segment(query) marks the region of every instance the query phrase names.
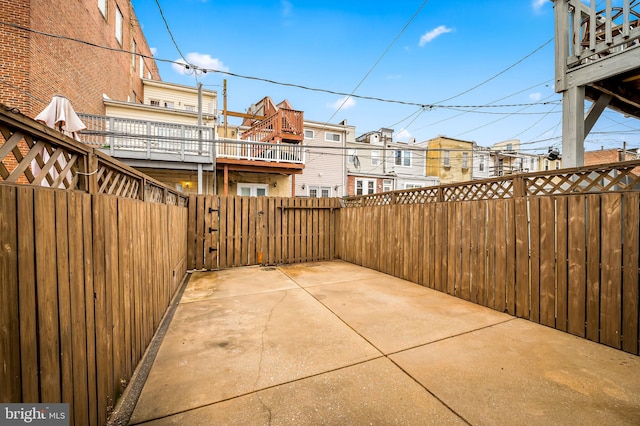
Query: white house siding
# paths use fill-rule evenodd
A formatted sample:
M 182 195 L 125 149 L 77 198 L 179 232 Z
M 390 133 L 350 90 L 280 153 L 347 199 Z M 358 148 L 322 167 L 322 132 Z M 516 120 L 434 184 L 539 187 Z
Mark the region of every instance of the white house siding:
M 305 167 L 302 174 L 295 176 L 295 195 L 302 197 L 310 196 L 310 188 L 330 188 L 330 197 L 343 197 L 346 193 L 346 173 L 344 160 L 346 140 L 352 140 L 355 133 L 355 127 L 344 125 L 327 125 L 320 123 L 305 121 L 304 129 L 314 131 L 313 138 L 305 138 L 303 142 L 305 149 Z M 340 142 L 326 140 L 326 133 L 338 133 L 342 136 Z
M 198 98 L 198 93 L 197 88 L 173 84 L 163 83 L 158 84 L 156 81 L 143 80 L 144 84 L 144 105 L 150 105 L 152 100 L 157 100 L 161 101 L 160 107 L 164 107 L 164 101 L 173 102 L 173 108 L 179 110 L 187 110 L 187 106 L 191 106 L 195 108 L 194 112 L 197 112 Z M 202 109 L 204 114 L 213 114 L 217 111 L 216 98 L 216 92 L 207 90 L 203 90 L 202 103 Z

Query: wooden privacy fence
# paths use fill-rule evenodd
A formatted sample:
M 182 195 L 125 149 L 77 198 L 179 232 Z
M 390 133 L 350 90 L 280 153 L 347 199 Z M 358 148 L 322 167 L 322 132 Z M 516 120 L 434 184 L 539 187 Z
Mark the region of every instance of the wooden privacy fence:
M 639 251 L 640 194 L 636 189 L 638 178 L 631 171 L 640 164 L 635 161 L 603 167 L 559 171 L 555 176 L 536 174 L 517 176 L 521 196 L 504 196 L 490 188 L 514 188 L 513 179 L 509 182 L 493 180 L 446 187 L 430 188 L 346 200 L 347 208 L 340 210 L 339 253 L 344 260 L 384 272 L 486 306 L 635 354 L 639 354 Z M 477 188 L 477 199 L 468 201 L 444 201 L 436 194 L 469 194 L 464 186 Z M 568 188 L 567 194 L 539 196 L 530 193 L 539 191 L 562 194 Z M 612 192 L 593 192 L 607 188 Z
M 127 167 L 15 112 L 0 108 L 0 325 L 0 402 L 65 402 L 70 404 L 71 425 L 102 425 L 140 360 L 186 271 L 187 198 Z
M 324 199 L 224 196 L 191 196 L 189 200 L 188 261 L 189 269 L 212 269 L 262 264 L 268 265 L 334 259 L 336 255 L 336 244 L 337 212 L 339 204 L 337 199 Z

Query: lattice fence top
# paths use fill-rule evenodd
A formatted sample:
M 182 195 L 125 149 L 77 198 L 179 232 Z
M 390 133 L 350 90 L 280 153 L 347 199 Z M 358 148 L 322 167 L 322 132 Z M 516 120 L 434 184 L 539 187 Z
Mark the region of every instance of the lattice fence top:
M 500 199 L 534 196 L 560 195 L 617 191 L 640 191 L 640 160 L 629 161 L 602 165 L 514 175 L 505 177 L 398 191 L 347 198 L 343 200 L 344 207 L 380 206 L 394 204 L 423 204 L 427 203 Z
M 21 114 L 18 110 L 0 104 L 0 182 L 44 186 L 61 189 L 107 194 L 128 198 L 184 206 L 188 205 L 188 197 L 96 150 L 34 120 Z

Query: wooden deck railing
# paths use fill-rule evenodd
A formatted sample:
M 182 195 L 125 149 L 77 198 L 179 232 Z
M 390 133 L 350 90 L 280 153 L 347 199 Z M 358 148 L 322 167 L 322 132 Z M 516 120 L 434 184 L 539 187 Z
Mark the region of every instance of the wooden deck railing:
M 5 107 L 0 105 L 0 266 L 0 402 L 70 403 L 70 425 L 103 425 L 142 357 L 172 298 L 186 274 L 188 198 L 94 150 Z
M 591 1 L 590 5 L 585 5 L 582 0 L 565 0 L 566 5 L 561 5 L 566 12 L 561 18 L 567 20 L 568 28 L 572 28 L 573 32 L 569 39 L 569 49 L 570 55 L 567 59 L 567 66 L 572 67 L 618 52 L 640 45 L 640 4 L 631 0 L 622 0 L 622 6 L 612 6 L 612 0 L 606 0 L 604 8 L 599 10 L 595 8 L 599 3 L 595 1 Z
M 284 108 L 279 108 L 275 114 L 262 121 L 256 123 L 249 129 L 242 134 L 242 139 L 257 142 L 272 142 L 277 140 L 284 141 L 302 141 L 304 138 L 303 112 Z
M 259 142 L 251 142 L 236 140 L 222 139 L 216 141 L 216 159 L 224 158 L 256 161 L 269 162 L 304 164 L 305 160 L 304 146 L 300 144 Z

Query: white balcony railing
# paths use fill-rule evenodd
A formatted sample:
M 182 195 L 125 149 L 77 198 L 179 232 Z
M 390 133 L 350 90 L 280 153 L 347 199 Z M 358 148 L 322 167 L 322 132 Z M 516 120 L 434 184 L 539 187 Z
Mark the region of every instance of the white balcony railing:
M 88 128 L 81 132 L 82 141 L 89 145 L 98 147 L 115 158 L 143 158 L 148 160 L 179 161 L 211 163 L 215 157 L 220 158 L 286 163 L 304 164 L 304 151 L 302 144 L 253 142 L 237 139 L 225 139 L 219 140 L 214 137 L 214 128 L 201 126 L 202 136 L 198 134 L 198 126 L 101 116 L 82 114 L 78 114 Z

